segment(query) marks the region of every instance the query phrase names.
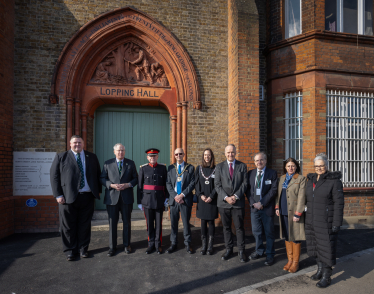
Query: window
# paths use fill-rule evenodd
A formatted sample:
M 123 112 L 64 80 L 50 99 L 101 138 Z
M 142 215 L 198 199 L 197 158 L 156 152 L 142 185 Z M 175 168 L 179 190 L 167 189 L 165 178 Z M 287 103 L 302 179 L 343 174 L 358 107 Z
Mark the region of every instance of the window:
M 285 0 L 285 38 L 288 38 L 301 34 L 302 27 L 301 18 L 302 13 L 301 10 L 301 0 Z
M 325 2 L 325 30 L 336 32 L 343 32 L 356 34 L 369 35 L 373 35 L 373 0 L 329 0 Z
M 330 160 L 330 170 L 335 171 L 342 170 L 343 177 L 342 179 L 344 187 L 374 187 L 374 94 L 352 92 L 336 91 L 327 91 L 327 153 Z
M 297 160 L 302 167 L 302 112 L 302 92 L 294 92 L 296 93 L 287 94 L 284 99 L 285 99 L 285 159 L 292 157 Z

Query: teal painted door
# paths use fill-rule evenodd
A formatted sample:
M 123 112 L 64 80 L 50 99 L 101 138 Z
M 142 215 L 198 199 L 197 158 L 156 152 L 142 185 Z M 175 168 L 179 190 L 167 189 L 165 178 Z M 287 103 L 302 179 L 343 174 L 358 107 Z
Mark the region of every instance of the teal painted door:
M 169 113 L 163 108 L 153 108 L 144 107 L 138 108 L 132 107 L 104 106 L 97 109 L 95 113 L 94 140 L 94 151 L 98 157 L 102 169 L 105 161 L 111 158 L 114 158 L 113 147 L 116 143 L 122 143 L 125 147 L 125 157 L 134 161 L 139 172 L 139 166 L 148 162 L 146 157 L 145 150 L 149 148 L 156 148 L 160 150 L 158 162 L 169 165 L 170 161 L 170 134 Z M 102 188 L 101 200 L 96 200 L 95 207 L 96 210 L 107 209 L 103 203 L 105 188 Z M 137 202 L 135 197 L 134 209 L 137 209 Z M 136 189 L 134 189 L 135 194 L 136 196 Z

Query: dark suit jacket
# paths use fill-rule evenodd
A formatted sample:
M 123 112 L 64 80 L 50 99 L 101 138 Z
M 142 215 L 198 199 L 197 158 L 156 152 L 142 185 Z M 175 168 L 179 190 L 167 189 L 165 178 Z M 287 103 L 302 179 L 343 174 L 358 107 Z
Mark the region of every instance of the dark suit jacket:
M 118 202 L 120 194 L 125 205 L 126 204 L 134 204 L 134 195 L 133 188 L 137 185 L 138 181 L 138 176 L 135 164 L 132 160 L 125 158 L 124 157 L 122 171 L 120 176 L 118 166 L 115 158 L 105 161 L 103 168 L 100 178 L 101 184 L 106 187 L 105 191 L 104 204 L 109 205 L 116 205 Z M 110 187 L 111 184 L 122 184 L 125 183 L 129 183 L 134 186 L 121 191 L 118 191 Z
M 268 216 L 273 216 L 275 212 L 275 200 L 277 193 L 277 175 L 276 171 L 266 167 L 265 172 L 263 178 L 261 194 L 262 199 L 259 201 L 263 204 L 263 209 Z M 248 172 L 248 182 L 247 195 L 251 208 L 252 213 L 258 210 L 253 207 L 253 205 L 256 202 L 254 198 L 256 190 L 255 183 L 257 173 L 257 169 L 253 169 Z M 266 184 L 266 180 L 267 181 L 271 180 L 271 184 Z
M 217 206 L 221 208 L 244 208 L 245 204 L 245 192 L 247 188 L 247 168 L 246 164 L 240 161 L 236 160 L 234 168 L 233 180 L 231 180 L 229 172 L 229 166 L 226 160 L 217 165 L 215 175 L 215 187 L 218 197 Z M 239 198 L 234 205 L 231 205 L 224 200 L 225 196 L 231 196 L 235 195 Z
M 56 155 L 50 169 L 50 177 L 53 194 L 56 197 L 63 195 L 67 204 L 71 204 L 75 201 L 79 191 L 80 180 L 81 176 L 79 168 L 73 152 L 70 150 Z M 101 190 L 100 179 L 100 165 L 96 155 L 93 153 L 84 150 L 85 155 L 86 175 L 87 182 L 95 198 L 100 199 L 99 194 Z
M 189 164 L 185 162 L 185 165 L 189 165 L 188 166 L 183 174 L 182 185 L 182 193 L 185 195 L 184 200 L 187 206 L 192 207 L 193 203 L 193 195 L 192 191 L 194 190 L 195 181 L 194 176 L 194 166 L 190 165 Z M 174 189 L 175 187 L 177 177 L 176 174 L 176 170 L 174 165 L 170 165 L 168 168 L 167 182 L 166 185 L 169 195 L 169 205 L 174 205 L 175 203 L 174 199 L 177 194 Z

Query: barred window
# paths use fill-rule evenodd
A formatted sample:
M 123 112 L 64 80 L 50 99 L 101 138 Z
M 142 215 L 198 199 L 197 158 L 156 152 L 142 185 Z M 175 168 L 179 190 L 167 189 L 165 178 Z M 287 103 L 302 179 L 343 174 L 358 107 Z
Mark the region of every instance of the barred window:
M 330 163 L 329 169 L 333 171 L 342 171 L 343 177 L 342 179 L 344 187 L 374 187 L 374 181 L 374 98 L 374 94 L 342 91 L 327 91 L 327 152 Z
M 300 91 L 285 95 L 285 101 L 285 159 L 292 157 L 300 163 L 300 167 L 302 167 L 302 111 L 302 93 Z

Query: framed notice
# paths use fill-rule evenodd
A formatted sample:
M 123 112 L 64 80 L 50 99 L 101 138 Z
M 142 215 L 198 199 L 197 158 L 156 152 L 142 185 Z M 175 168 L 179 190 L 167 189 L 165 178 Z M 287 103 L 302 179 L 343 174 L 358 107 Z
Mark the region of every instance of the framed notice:
M 56 154 L 55 152 L 13 152 L 13 195 L 16 196 L 39 195 L 52 195 L 52 189 L 50 183 L 50 168 L 53 160 Z

